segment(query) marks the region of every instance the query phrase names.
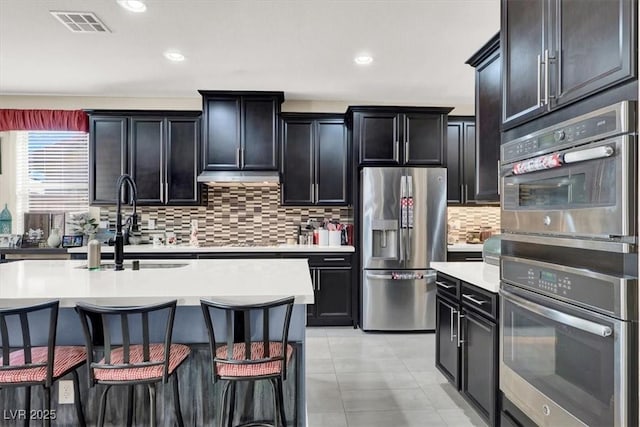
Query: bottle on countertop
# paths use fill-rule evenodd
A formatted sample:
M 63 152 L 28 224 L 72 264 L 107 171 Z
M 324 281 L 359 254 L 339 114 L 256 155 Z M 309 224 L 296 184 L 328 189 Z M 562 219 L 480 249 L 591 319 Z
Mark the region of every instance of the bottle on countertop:
M 101 259 L 101 245 L 99 241 L 95 239 L 93 239 L 88 242 L 87 253 L 87 265 L 89 270 L 96 270 L 100 269 Z

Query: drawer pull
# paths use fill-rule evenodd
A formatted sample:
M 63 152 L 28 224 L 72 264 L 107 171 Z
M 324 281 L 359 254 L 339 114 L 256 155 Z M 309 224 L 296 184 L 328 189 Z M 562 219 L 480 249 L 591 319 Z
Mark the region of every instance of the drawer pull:
M 463 294 L 463 298 L 464 298 L 478 305 L 482 305 L 487 303 L 487 301 L 477 299 L 472 296 L 473 295 L 467 294 Z
M 324 258 L 324 261 L 345 261 L 345 258 Z
M 441 287 L 445 289 L 451 289 L 457 287 L 454 285 L 449 285 L 444 283 L 440 281 L 436 281 L 436 284 Z

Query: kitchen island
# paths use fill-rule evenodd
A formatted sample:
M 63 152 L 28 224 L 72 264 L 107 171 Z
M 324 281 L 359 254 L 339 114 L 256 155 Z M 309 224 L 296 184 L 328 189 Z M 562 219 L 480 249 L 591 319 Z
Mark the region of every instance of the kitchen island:
M 292 425 L 305 425 L 304 352 L 306 305 L 314 303 L 314 294 L 307 259 L 212 259 L 204 260 L 140 261 L 140 270 L 112 271 L 87 271 L 85 261 L 22 261 L 0 265 L 0 307 L 20 306 L 58 299 L 61 307 L 58 323 L 57 345 L 85 345 L 78 318 L 72 307 L 78 302 L 106 305 L 141 305 L 177 299 L 178 303 L 172 341 L 189 344 L 192 348 L 192 353 L 186 364 L 178 370 L 185 425 L 210 425 L 219 411 L 218 402 L 214 397 L 218 392 L 212 384 L 208 340 L 199 303 L 200 299 L 244 301 L 248 302 L 294 296 L 295 300 L 289 336 L 297 350 L 291 366 L 292 374 L 285 383 L 288 419 Z M 246 398 L 241 401 L 236 411 L 252 417 L 271 418 L 271 396 L 268 388 L 257 385 L 254 389 L 244 388 Z M 97 396 L 100 386 L 87 390 L 85 381 L 81 381 L 81 392 L 88 424 L 95 420 Z M 161 391 L 158 408 L 160 424 L 172 425 L 170 387 Z M 0 394 L 0 401 L 10 409 L 22 407 L 15 391 L 3 390 Z M 54 389 L 53 408 L 58 408 L 59 422 L 74 421 L 73 411 L 67 406 L 55 404 L 57 393 Z M 118 421 L 120 399 L 114 394 L 107 411 L 107 420 Z M 136 419 L 143 425 L 148 407 L 139 403 L 136 407 Z M 147 402 L 141 387 L 137 402 Z M 160 341 L 163 331 L 157 330 L 151 333 Z M 31 407 L 36 408 L 39 403 L 33 402 Z M 80 377 L 87 372 L 83 367 Z

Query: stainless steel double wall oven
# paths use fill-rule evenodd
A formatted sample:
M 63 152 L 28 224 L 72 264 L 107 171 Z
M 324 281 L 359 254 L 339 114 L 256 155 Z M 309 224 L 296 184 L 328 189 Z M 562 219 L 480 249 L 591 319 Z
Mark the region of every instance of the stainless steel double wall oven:
M 501 267 L 501 338 L 500 387 L 504 394 L 539 426 L 637 426 L 638 360 L 636 337 L 638 316 L 637 263 L 637 168 L 636 103 L 622 102 L 504 143 L 501 151 L 502 169 L 501 221 L 503 232 Z

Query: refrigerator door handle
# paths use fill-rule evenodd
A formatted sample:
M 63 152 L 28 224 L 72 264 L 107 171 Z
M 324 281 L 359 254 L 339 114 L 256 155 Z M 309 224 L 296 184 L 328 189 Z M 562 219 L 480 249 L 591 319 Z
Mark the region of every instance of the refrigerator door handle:
M 399 220 L 398 240 L 399 256 L 399 261 L 403 262 L 405 258 L 405 247 L 404 230 L 406 226 L 405 221 L 406 206 L 405 205 L 406 183 L 404 174 L 403 176 L 402 174 L 400 182 L 400 187 Z
M 406 230 L 407 228 L 405 243 L 405 257 L 407 261 L 411 260 L 412 236 L 412 230 L 414 221 L 413 214 L 413 177 L 408 175 L 405 177 L 407 183 L 406 187 L 407 191 L 407 219 Z

